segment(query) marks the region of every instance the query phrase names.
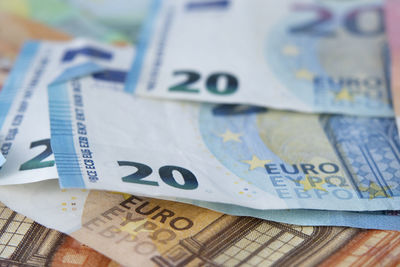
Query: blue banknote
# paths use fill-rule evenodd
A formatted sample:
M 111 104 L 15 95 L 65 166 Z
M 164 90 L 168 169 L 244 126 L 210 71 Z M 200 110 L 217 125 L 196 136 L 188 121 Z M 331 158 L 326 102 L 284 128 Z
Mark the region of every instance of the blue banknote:
M 281 222 L 302 225 L 328 225 L 391 230 L 400 230 L 400 222 L 397 217 L 398 211 L 353 212 L 339 211 L 313 210 L 306 210 L 302 209 L 294 210 L 263 210 L 247 208 L 241 206 L 177 198 L 169 197 L 171 199 L 211 209 L 233 215 L 245 216 L 249 216 Z M 264 114 L 268 112 L 273 112 L 263 108 L 238 105 L 218 105 L 208 109 L 208 113 L 212 113 L 216 117 L 224 116 L 228 118 L 232 121 L 236 120 L 242 116 L 248 116 L 252 114 Z M 107 87 L 113 91 L 120 91 L 126 76 L 126 71 L 109 70 L 104 72 L 97 72 L 101 69 L 92 68 L 96 72 L 90 76 L 96 81 L 95 85 L 101 87 Z M 371 132 L 371 137 L 381 132 L 381 137 L 386 136 L 388 143 L 393 143 L 392 152 L 395 152 L 398 146 L 398 138 L 391 120 L 387 119 L 367 119 L 360 118 L 359 124 L 364 120 L 376 123 L 368 126 L 376 130 Z M 70 79 L 83 76 L 90 71 L 83 65 L 66 72 L 57 79 L 58 83 L 66 82 Z M 327 135 L 334 139 L 334 127 L 327 127 L 329 121 L 335 118 L 357 119 L 356 117 L 336 116 L 317 116 L 320 124 L 323 124 Z M 379 191 L 368 190 L 363 198 L 372 198 L 379 197 L 380 193 Z M 355 136 L 349 139 L 355 140 L 359 147 L 367 147 Z M 360 128 L 358 133 L 370 131 L 371 129 Z M 221 138 L 234 139 L 238 137 L 226 135 Z M 390 153 L 385 153 L 387 158 L 393 158 Z M 382 167 L 382 163 L 376 161 L 376 164 Z M 386 152 L 387 152 L 386 145 L 382 145 Z M 388 165 L 396 167 L 393 162 Z M 347 130 L 354 132 L 353 127 Z M 340 128 L 338 124 L 332 124 Z M 366 170 L 364 166 L 359 168 Z M 384 168 L 380 172 L 385 173 Z M 91 90 L 96 90 L 92 86 Z M 296 113 L 286 113 L 294 115 Z M 369 124 L 364 122 L 364 126 Z M 361 126 L 355 125 L 354 128 Z M 313 187 L 312 182 L 309 186 Z M 291 123 L 290 120 L 285 123 Z M 317 182 L 317 180 L 309 180 Z
M 386 41 L 382 1 L 351 0 L 347 1 L 288 0 L 274 1 L 244 1 L 226 0 L 222 6 L 216 2 L 199 4 L 195 1 L 177 0 L 154 1 L 152 12 L 143 31 L 136 59 L 133 64 L 125 90 L 141 95 L 160 98 L 183 99 L 208 102 L 250 104 L 274 108 L 308 112 L 337 113 L 356 115 L 385 116 L 389 117 L 393 115 L 390 92 L 382 49 Z
M 256 209 L 303 209 L 365 211 L 399 209 L 400 148 L 396 125 L 393 118 L 373 118 L 336 115 L 315 115 L 273 110 L 253 106 L 233 105 L 215 105 L 153 100 L 128 96 L 121 89 L 124 70 L 112 70 L 105 74 L 98 74 L 49 86 L 50 119 L 52 136 L 51 142 L 62 187 L 110 190 L 161 198 L 178 198 L 236 205 Z
M 47 85 L 67 69 L 77 65 L 75 73 L 69 72 L 69 76 L 82 75 L 98 70 L 103 66 L 110 68 L 117 60 L 119 66 L 125 63 L 128 67 L 131 63 L 133 53 L 131 47 L 125 48 L 113 48 L 112 54 L 102 52 L 109 46 L 87 40 L 78 39 L 68 42 L 40 42 L 30 41 L 25 43 L 0 93 L 0 151 L 7 160 L 0 168 L 0 185 L 30 183 L 48 179 L 53 179 L 58 177 L 50 145 L 50 130 L 48 116 Z M 68 80 L 68 76 L 63 76 L 64 80 Z

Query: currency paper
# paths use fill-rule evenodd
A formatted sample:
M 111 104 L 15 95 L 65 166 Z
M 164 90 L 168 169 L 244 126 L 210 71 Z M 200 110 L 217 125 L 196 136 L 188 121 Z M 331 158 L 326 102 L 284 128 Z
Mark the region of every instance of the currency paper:
M 248 217 L 235 217 L 180 203 L 102 191 L 60 190 L 55 179 L 26 185 L 0 186 L 0 198 L 6 200 L 13 209 L 27 214 L 42 224 L 65 232 L 82 242 L 126 266 L 145 266 L 156 263 L 162 266 L 176 266 L 183 262 L 190 262 L 200 258 L 219 265 L 230 266 L 236 261 L 251 263 L 260 262 L 260 257 L 267 263 L 303 265 L 307 266 L 325 261 L 338 263 L 342 262 L 363 262 L 366 256 L 375 261 L 381 254 L 376 252 L 383 250 L 387 252 L 381 262 L 389 261 L 388 256 L 395 253 L 394 241 L 399 239 L 399 232 L 363 231 L 359 229 L 332 227 L 305 227 L 281 224 Z M 197 244 L 201 249 L 195 250 L 192 244 Z M 367 252 L 359 255 L 357 248 Z M 292 257 L 293 253 L 299 253 L 297 257 Z M 337 212 L 338 214 L 352 212 Z M 383 219 L 381 225 L 386 224 Z M 365 222 L 370 220 L 364 217 Z
M 51 144 L 54 152 L 62 188 L 80 188 L 109 190 L 161 198 L 179 198 L 237 205 L 257 209 L 313 209 L 362 211 L 367 210 L 396 210 L 400 208 L 399 193 L 399 178 L 400 161 L 397 156 L 400 149 L 398 136 L 394 120 L 390 118 L 365 118 L 361 117 L 316 115 L 277 111 L 245 106 L 215 105 L 159 101 L 128 96 L 117 87 L 124 84 L 113 77 L 118 73 L 114 71 L 107 74 L 76 79 L 51 85 L 49 89 L 49 99 L 51 130 Z
M 201 101 L 247 104 L 307 112 L 342 113 L 354 115 L 393 116 L 389 89 L 384 69 L 383 48 L 385 41 L 384 22 L 381 1 L 362 0 L 340 1 L 291 0 L 271 1 L 258 0 L 254 1 L 200 1 L 174 0 L 172 1 L 154 1 L 152 14 L 143 30 L 141 43 L 138 47 L 138 54 L 132 68 L 126 91 L 148 96 Z
M 70 234 L 82 227 L 83 210 L 89 194 L 93 194 L 87 190 L 69 189 L 60 189 L 57 180 L 49 180 L 30 184 L 4 186 L 0 187 L 0 201 L 15 210 L 23 214 L 45 226 L 65 233 Z M 181 199 L 172 199 L 181 202 L 189 203 L 194 205 L 182 205 L 187 209 L 198 213 L 203 210 L 201 207 L 232 215 L 247 216 L 279 222 L 307 226 L 342 226 L 371 229 L 395 230 L 400 231 L 399 215 L 399 211 L 387 212 L 385 213 L 380 211 L 372 212 L 325 211 L 313 210 L 258 210 L 246 208 L 238 206 L 218 204 L 202 201 L 193 201 Z M 137 198 L 145 199 L 159 203 L 164 203 L 168 206 L 169 201 L 156 200 L 137 196 Z M 126 196 L 128 194 L 114 193 Z
M 280 211 L 276 212 L 270 211 L 263 211 L 245 208 L 239 206 L 218 204 L 207 202 L 192 201 L 185 199 L 174 199 L 176 200 L 201 206 L 227 213 L 235 215 L 242 215 L 274 220 L 276 221 L 306 225 L 335 225 L 361 227 L 383 229 L 398 229 L 397 222 L 395 216 L 386 216 L 396 214 L 396 212 L 379 212 L 367 214 L 361 213 L 332 212 L 316 211 Z M 17 186 L 14 191 L 8 186 L 1 194 L 5 202 L 15 208 L 21 210 L 20 206 L 27 208 L 21 211 L 34 218 L 38 209 L 32 206 L 26 205 L 25 198 L 14 197 L 19 195 Z M 46 191 L 38 191 L 37 187 L 33 186 L 28 186 L 24 187 L 23 194 L 27 196 L 32 194 L 46 197 L 42 200 L 46 202 L 51 199 L 50 203 L 57 203 L 61 201 L 58 196 L 51 197 L 56 192 L 66 195 L 55 188 L 51 188 L 52 190 L 47 190 L 45 185 L 38 184 L 38 187 Z M 53 218 L 62 218 L 61 222 L 68 226 L 74 225 L 69 221 L 59 215 L 53 217 L 54 213 L 49 206 L 44 206 L 43 211 L 51 210 L 49 212 L 39 213 L 39 221 L 43 222 L 41 218 L 46 218 L 45 223 L 51 227 L 68 231 L 48 219 Z M 115 82 L 116 78 L 123 80 L 123 75 L 114 71 L 114 75 L 111 75 L 111 72 L 106 73 L 97 73 L 93 76 L 100 80 L 105 81 L 106 76 Z M 121 88 L 121 83 L 112 84 L 108 82 L 106 83 L 97 83 L 97 85 L 102 85 L 110 89 Z M 30 203 L 37 205 L 38 203 L 33 199 Z M 76 73 L 79 77 L 83 73 Z M 82 70 L 79 66 L 77 69 Z M 19 199 L 24 201 L 16 201 Z
M 111 68 L 117 63 L 121 66 L 130 66 L 133 54 L 132 47 L 122 48 L 114 48 L 112 53 L 103 51 L 111 51 L 110 46 L 101 45 L 93 42 L 81 40 L 77 40 L 70 42 L 29 42 L 25 44 L 0 94 L 0 151 L 7 159 L 0 172 L 0 185 L 26 183 L 58 177 L 54 159 L 50 145 L 50 133 L 47 94 L 47 85 L 63 72 L 65 80 L 70 75 L 75 75 L 72 71 L 65 73 L 64 70 L 73 68 L 73 66 L 80 65 L 74 71 L 82 74 L 104 67 Z
M 0 166 L 2 166 L 5 162 L 6 160 L 2 154 L 0 154 Z

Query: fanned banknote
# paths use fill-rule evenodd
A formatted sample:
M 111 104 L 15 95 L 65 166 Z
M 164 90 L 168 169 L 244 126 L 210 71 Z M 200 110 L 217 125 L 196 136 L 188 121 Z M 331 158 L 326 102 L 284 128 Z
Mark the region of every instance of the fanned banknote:
M 8 74 L 11 69 L 13 62 L 17 56 L 21 46 L 26 39 L 38 39 L 45 38 L 49 40 L 65 41 L 71 38 L 66 35 L 39 23 L 10 14 L 4 13 L 0 11 L 0 89 L 2 88 Z M 0 167 L 5 161 L 4 157 L 0 155 Z
M 77 39 L 71 42 L 28 42 L 24 47 L 4 85 L 0 94 L 0 151 L 7 158 L 7 162 L 2 166 L 0 174 L 0 184 L 13 184 L 33 182 L 46 179 L 53 179 L 58 177 L 50 145 L 50 130 L 48 116 L 47 85 L 66 69 L 78 64 L 84 70 L 78 69 L 81 75 L 99 69 L 103 66 L 111 68 L 118 62 L 119 66 L 129 65 L 133 57 L 132 48 L 114 48 L 112 54 L 101 52 L 106 48 L 110 50 L 109 46 Z M 64 75 L 74 75 L 70 72 Z M 69 77 L 63 76 L 64 80 Z
M 399 25 L 400 15 L 400 1 L 396 0 L 388 0 L 385 5 L 386 23 L 387 33 L 390 51 L 387 56 L 390 58 L 391 68 L 391 88 L 392 92 L 393 102 L 397 125 L 399 128 L 400 122 L 400 29 Z
M 335 225 L 359 227 L 385 229 L 398 229 L 397 221 L 395 216 L 387 216 L 390 215 L 395 215 L 395 212 L 378 212 L 369 214 L 359 213 L 346 213 L 334 212 L 312 211 L 296 211 L 291 212 L 287 211 L 272 212 L 265 212 L 258 210 L 253 210 L 231 205 L 224 205 L 207 202 L 190 201 L 186 199 L 179 199 L 179 201 L 183 201 L 189 203 L 236 215 L 244 215 L 251 216 L 283 222 L 290 223 L 295 223 L 305 225 Z M 122 90 L 122 82 L 124 79 L 124 72 L 115 72 L 101 73 L 97 73 L 94 75 L 98 82 L 95 86 L 103 86 L 109 89 L 113 89 Z M 71 73 L 79 76 L 89 71 L 85 70 L 81 73 Z M 51 213 L 48 213 L 49 218 L 52 218 Z M 79 72 L 83 70 L 78 67 Z M 46 168 L 52 168 L 50 166 Z M 304 216 L 306 214 L 309 216 Z
M 130 97 L 116 88 L 123 85 L 116 70 L 106 73 L 54 84 L 49 87 L 49 101 L 51 129 L 51 145 L 56 159 L 61 187 L 68 188 L 102 189 L 163 198 L 179 198 L 238 205 L 258 209 L 314 209 L 362 211 L 367 210 L 399 210 L 399 183 L 398 179 L 400 162 L 397 156 L 400 148 L 395 122 L 392 118 L 368 118 L 345 116 L 326 116 L 276 111 L 244 106 L 214 105 L 160 101 Z
M 141 44 L 127 84 L 126 91 L 146 96 L 216 102 L 249 104 L 307 112 L 340 113 L 356 115 L 392 116 L 393 114 L 384 66 L 382 50 L 385 42 L 384 23 L 381 1 L 362 0 L 340 1 L 289 0 L 275 1 L 237 1 L 233 0 L 219 1 L 181 1 L 154 1 L 152 11 L 147 23 L 143 30 Z
M 55 179 L 26 185 L 0 186 L 0 198 L 5 199 L 10 207 L 27 215 L 46 226 L 60 230 L 126 266 L 182 266 L 206 262 L 210 265 L 227 266 L 247 265 L 254 266 L 310 266 L 325 264 L 324 266 L 358 264 L 362 266 L 373 266 L 378 262 L 384 265 L 390 263 L 399 262 L 400 233 L 388 231 L 365 231 L 358 229 L 334 227 L 305 227 L 281 224 L 248 217 L 235 217 L 180 203 L 102 191 L 60 190 Z

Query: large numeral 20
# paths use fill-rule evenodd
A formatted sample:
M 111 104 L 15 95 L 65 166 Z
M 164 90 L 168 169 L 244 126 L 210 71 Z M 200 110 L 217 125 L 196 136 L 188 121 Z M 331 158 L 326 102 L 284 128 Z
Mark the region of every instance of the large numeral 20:
M 176 166 L 168 165 L 159 168 L 159 175 L 162 181 L 168 185 L 177 188 L 187 190 L 192 190 L 198 188 L 198 182 L 194 174 L 188 170 L 184 168 Z M 158 182 L 154 181 L 142 180 L 147 177 L 152 173 L 152 169 L 148 166 L 144 164 L 135 162 L 127 161 L 118 161 L 118 166 L 129 166 L 134 167 L 137 169 L 135 173 L 122 177 L 122 180 L 125 182 L 134 183 L 153 186 L 159 186 Z M 173 174 L 173 170 L 179 172 L 182 176 L 184 183 L 180 185 L 176 180 Z
M 52 155 L 52 150 L 50 144 L 50 139 L 42 139 L 44 140 L 35 141 L 30 144 L 30 148 L 33 148 L 39 146 L 45 146 L 45 150 L 38 155 L 22 164 L 19 169 L 21 171 L 35 169 L 49 167 L 51 167 L 55 165 L 55 161 L 54 160 L 44 161 L 43 160 L 48 157 Z
M 227 95 L 235 93 L 237 91 L 239 84 L 237 78 L 233 75 L 228 73 L 216 72 L 218 73 L 213 73 L 209 75 L 206 79 L 205 84 L 206 89 L 211 93 L 218 95 Z M 195 71 L 183 70 L 180 71 L 176 71 L 172 74 L 175 76 L 186 76 L 185 80 L 169 88 L 169 91 L 178 92 L 193 93 L 197 93 L 201 90 L 192 86 L 201 79 L 201 75 Z M 222 81 L 225 80 L 225 84 L 219 88 L 219 81 Z
M 344 28 L 350 33 L 361 36 L 376 36 L 384 33 L 384 20 L 382 7 L 378 6 L 367 6 L 365 7 L 357 8 L 351 11 L 343 17 L 344 23 Z M 294 26 L 289 29 L 290 33 L 301 34 L 309 34 L 317 36 L 333 37 L 336 33 L 333 29 L 329 29 L 329 23 L 334 21 L 334 15 L 327 7 L 311 4 L 298 4 L 293 6 L 295 11 L 299 12 L 306 11 L 313 12 L 316 16 L 315 18 L 300 25 Z M 374 12 L 378 18 L 375 27 L 370 27 L 367 29 L 363 29 L 359 23 L 361 15 L 368 12 Z

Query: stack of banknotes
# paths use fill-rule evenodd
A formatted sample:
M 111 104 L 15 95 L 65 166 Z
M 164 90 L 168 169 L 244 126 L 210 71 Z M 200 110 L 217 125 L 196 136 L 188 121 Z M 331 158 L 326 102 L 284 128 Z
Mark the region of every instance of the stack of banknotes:
M 298 1 L 179 0 L 129 1 L 126 11 L 107 1 L 93 10 L 90 1 L 69 12 L 61 2 L 49 1 L 49 6 L 56 6 L 65 13 L 63 20 L 37 18 L 68 33 L 63 33 L 16 15 L 11 4 L 3 4 L 7 13 L 1 13 L 0 20 L 14 27 L 13 36 L 0 32 L 0 91 L 0 202 L 0 262 L 45 265 L 74 264 L 145 266 L 267 266 L 396 264 L 400 262 L 400 218 L 400 139 L 396 124 L 400 117 L 400 0 Z M 78 245 L 57 231 L 67 234 L 105 255 L 87 249 L 79 255 L 69 253 Z M 40 2 L 24 3 L 34 10 L 40 9 Z M 129 44 L 114 46 L 103 41 Z M 75 10 L 85 10 L 86 18 Z M 92 38 L 74 38 L 70 35 Z

